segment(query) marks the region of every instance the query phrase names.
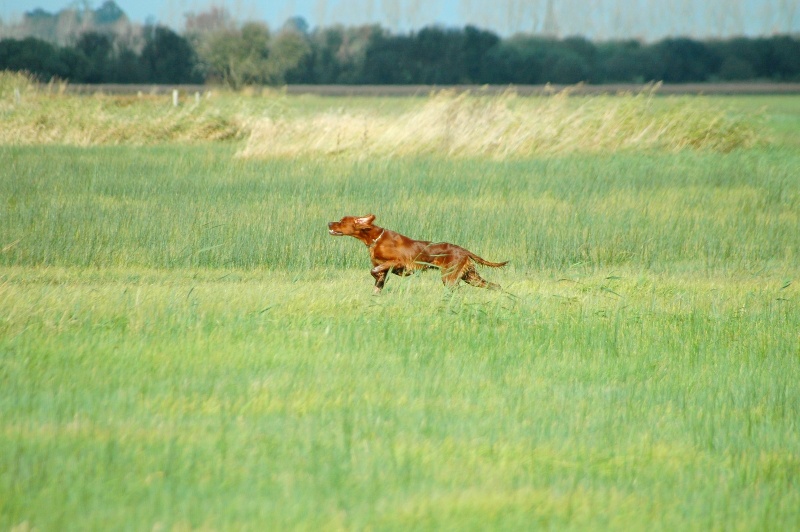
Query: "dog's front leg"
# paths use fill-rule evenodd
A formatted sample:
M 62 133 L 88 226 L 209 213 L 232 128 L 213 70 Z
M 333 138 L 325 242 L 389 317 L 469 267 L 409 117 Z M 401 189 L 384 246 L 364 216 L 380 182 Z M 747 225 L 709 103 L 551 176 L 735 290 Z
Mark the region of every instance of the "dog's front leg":
M 372 268 L 370 272 L 375 280 L 374 294 L 379 294 L 384 286 L 387 274 L 397 265 L 392 262 L 387 262 L 378 265 Z

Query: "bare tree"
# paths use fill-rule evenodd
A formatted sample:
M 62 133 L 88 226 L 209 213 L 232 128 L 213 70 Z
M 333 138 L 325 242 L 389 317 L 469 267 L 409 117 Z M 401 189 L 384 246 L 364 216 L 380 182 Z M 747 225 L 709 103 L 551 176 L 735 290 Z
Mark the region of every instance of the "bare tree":
M 78 37 L 86 27 L 91 27 L 89 21 L 84 16 L 84 21 L 76 9 L 62 10 L 56 17 L 55 32 L 55 39 L 58 44 L 73 44 L 77 41 Z
M 192 12 L 186 13 L 184 26 L 186 34 L 197 35 L 201 35 L 228 29 L 235 28 L 235 23 L 230 13 L 224 7 L 212 6 L 207 11 L 201 12 L 196 14 Z

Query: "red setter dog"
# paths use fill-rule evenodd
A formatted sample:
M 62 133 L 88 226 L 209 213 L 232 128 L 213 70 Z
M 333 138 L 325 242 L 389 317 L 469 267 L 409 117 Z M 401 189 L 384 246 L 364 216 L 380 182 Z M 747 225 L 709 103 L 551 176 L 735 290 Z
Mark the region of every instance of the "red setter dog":
M 499 285 L 487 281 L 480 277 L 475 267 L 475 263 L 492 267 L 503 267 L 507 262 L 498 263 L 490 262 L 459 246 L 448 243 L 434 243 L 427 241 L 414 240 L 396 232 L 373 225 L 376 216 L 371 214 L 363 217 L 345 216 L 340 221 L 328 223 L 330 234 L 334 236 L 352 236 L 363 242 L 369 249 L 372 265 L 371 274 L 375 280 L 374 292 L 378 294 L 383 289 L 388 272 L 403 276 L 434 267 L 441 269 L 443 283 L 448 286 L 456 286 L 461 279 L 474 286 L 499 290 Z

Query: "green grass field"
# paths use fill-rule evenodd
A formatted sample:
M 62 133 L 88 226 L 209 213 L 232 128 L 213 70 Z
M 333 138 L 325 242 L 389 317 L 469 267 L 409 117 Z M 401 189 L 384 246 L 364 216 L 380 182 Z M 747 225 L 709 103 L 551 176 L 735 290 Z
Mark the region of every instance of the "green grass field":
M 140 144 L 126 139 L 84 144 L 5 134 L 0 159 L 0 530 L 526 529 L 703 530 L 792 530 L 800 528 L 800 149 L 800 97 L 714 98 L 706 101 L 738 116 L 757 141 L 729 149 L 655 146 L 497 157 L 458 154 L 246 156 L 247 131 L 205 141 L 191 135 Z M 373 297 L 367 250 L 354 239 L 329 237 L 325 223 L 347 214 L 378 214 L 378 223 L 414 237 L 455 242 L 490 260 L 511 260 L 505 270 L 481 269 L 482 276 L 503 286 L 503 292 L 444 288 L 435 273 L 388 279 L 383 295 Z M 283 117 L 355 109 L 385 116 L 424 108 L 424 101 L 266 96 L 226 95 L 225 106 L 204 111 L 227 124 L 246 124 L 278 108 Z M 17 125 L 61 102 L 74 112 L 97 97 L 49 96 L 26 111 L 7 103 L 5 92 L 0 119 Z M 149 100 L 123 107 L 127 115 L 153 111 Z

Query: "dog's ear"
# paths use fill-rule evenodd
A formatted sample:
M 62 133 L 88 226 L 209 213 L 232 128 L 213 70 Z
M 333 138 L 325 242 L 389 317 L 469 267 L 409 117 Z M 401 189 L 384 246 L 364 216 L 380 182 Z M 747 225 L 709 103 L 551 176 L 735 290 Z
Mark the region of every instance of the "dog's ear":
M 355 221 L 357 225 L 366 226 L 368 226 L 372 224 L 376 217 L 373 213 L 363 217 L 356 218 Z

